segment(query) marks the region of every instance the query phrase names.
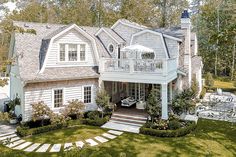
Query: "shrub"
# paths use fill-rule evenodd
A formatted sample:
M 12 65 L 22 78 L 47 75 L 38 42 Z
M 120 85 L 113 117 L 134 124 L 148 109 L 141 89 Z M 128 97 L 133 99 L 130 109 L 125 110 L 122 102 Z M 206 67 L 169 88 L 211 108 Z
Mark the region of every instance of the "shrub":
M 150 128 L 146 128 L 144 124 L 144 126 L 140 128 L 140 133 L 153 136 L 162 137 L 178 137 L 183 136 L 187 134 L 188 134 L 195 129 L 197 125 L 196 124 L 195 122 L 190 122 L 186 127 L 180 128 L 176 130 L 159 130 Z
M 98 106 L 102 111 L 102 117 L 103 119 L 103 115 L 104 109 L 105 111 L 108 107 L 109 109 L 109 104 L 110 98 L 106 91 L 104 90 L 99 90 L 97 94 L 96 101 L 95 99 L 97 106 L 98 104 Z
M 83 111 L 85 108 L 85 107 L 84 103 L 80 101 L 77 99 L 75 100 L 69 101 L 67 107 L 66 105 L 63 111 L 62 109 L 62 114 L 67 117 L 75 117 L 77 119 L 83 116 Z
M 161 106 L 160 100 L 158 100 L 158 91 L 153 89 L 149 95 L 147 100 L 147 104 L 146 109 L 147 112 L 150 116 L 152 120 L 153 123 L 155 117 L 157 117 L 158 118 L 161 114 L 161 110 L 160 106 Z
M 94 120 L 86 118 L 87 119 L 82 119 L 81 121 L 83 124 L 97 126 L 101 126 L 106 123 L 109 119 L 109 117 L 105 117 L 103 118 L 99 118 Z
M 21 126 L 31 128 L 36 128 L 41 126 L 46 126 L 51 124 L 49 117 L 48 119 L 44 119 L 42 123 L 42 120 L 37 120 L 33 121 L 33 120 L 22 123 Z M 43 122 L 43 125 L 42 124 Z
M 200 99 L 203 99 L 206 93 L 206 88 L 204 86 L 200 94 Z
M 205 81 L 206 86 L 213 87 L 214 85 L 214 80 L 212 74 L 209 72 L 206 74 Z
M 181 128 L 181 126 L 180 122 L 176 120 L 171 120 L 173 121 L 169 121 L 168 126 L 169 129 L 171 130 L 175 130 Z
M 55 125 L 51 125 L 39 127 L 30 129 L 27 127 L 18 126 L 17 129 L 17 133 L 18 135 L 23 137 L 26 136 L 33 135 L 46 132 L 59 129 L 66 127 L 68 125 L 62 124 L 53 124 Z
M 88 116 L 88 118 L 92 120 L 96 120 L 96 119 L 100 118 L 101 112 L 97 111 L 92 111 L 90 112 L 89 112 L 87 116 Z
M 51 124 L 63 124 L 63 125 L 67 123 L 68 120 L 70 120 L 70 117 L 66 117 L 63 115 L 61 115 L 53 113 L 50 115 L 50 120 Z
M 4 122 L 9 121 L 10 117 L 9 119 L 9 113 L 5 112 L 0 112 L 0 122 Z

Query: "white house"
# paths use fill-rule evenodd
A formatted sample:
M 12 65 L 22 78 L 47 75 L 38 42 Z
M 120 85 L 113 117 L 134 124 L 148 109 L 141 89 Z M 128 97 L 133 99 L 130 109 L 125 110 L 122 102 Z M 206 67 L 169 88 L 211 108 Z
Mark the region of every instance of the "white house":
M 103 27 L 102 28 L 78 26 L 76 24 L 68 25 L 48 24 L 24 22 L 14 22 L 14 24 L 25 29 L 34 29 L 37 35 L 26 33 L 16 33 L 12 36 L 10 56 L 16 58 L 16 62 L 11 68 L 10 73 L 11 89 L 11 100 L 18 94 L 21 100 L 21 108 L 19 112 L 23 115 L 23 122 L 31 119 L 31 104 L 40 101 L 44 101 L 53 111 L 58 112 L 59 109 L 70 100 L 74 99 L 78 99 L 84 102 L 87 110 L 97 109 L 95 101 L 96 93 L 99 87 L 107 90 L 111 97 L 111 101 L 115 103 L 119 102 L 123 97 L 132 97 L 137 101 L 145 101 L 149 93 L 152 88 L 160 89 L 160 95 L 162 102 L 162 119 L 168 119 L 168 103 L 173 97 L 175 93 L 191 86 L 192 78 L 195 77 L 199 85 L 199 91 L 201 91 L 201 77 L 202 64 L 201 57 L 197 56 L 197 41 L 196 34 L 191 32 L 191 24 L 188 12 L 184 11 L 181 18 L 181 27 L 154 29 L 123 19 L 118 20 L 111 28 Z

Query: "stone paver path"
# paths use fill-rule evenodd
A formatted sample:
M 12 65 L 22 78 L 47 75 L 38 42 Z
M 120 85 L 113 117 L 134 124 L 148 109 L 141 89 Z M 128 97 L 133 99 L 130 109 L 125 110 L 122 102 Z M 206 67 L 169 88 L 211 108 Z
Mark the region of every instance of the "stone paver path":
M 96 136 L 95 139 L 100 142 L 102 143 L 107 142 L 108 142 L 108 140 L 100 136 Z
M 106 133 L 103 133 L 102 136 L 103 136 L 110 139 L 115 139 L 117 136 Z
M 50 144 L 45 144 L 41 146 L 36 152 L 46 152 L 50 146 Z
M 25 142 L 25 140 L 18 140 L 20 141 L 16 141 L 12 143 L 11 143 L 8 145 L 6 145 L 7 147 L 12 148 L 20 144 Z
M 74 147 L 72 146 L 74 145 L 78 148 L 83 148 L 85 144 L 88 144 L 90 146 L 95 146 L 101 143 L 103 143 L 107 142 L 112 139 L 114 139 L 118 136 L 120 136 L 123 132 L 120 131 L 110 130 L 106 133 L 104 133 L 100 136 L 98 136 L 91 138 L 87 139 L 84 141 L 78 141 L 74 143 L 71 142 L 59 144 L 48 144 L 28 142 L 24 140 L 17 136 L 17 134 L 13 130 L 11 126 L 10 128 L 9 126 L 9 131 L 5 130 L 0 130 L 0 141 L 6 142 L 5 145 L 7 147 L 17 150 L 22 150 L 26 152 L 36 152 L 40 153 L 47 152 L 54 152 L 67 151 Z M 2 127 L 4 128 L 8 128 L 7 126 Z M 2 126 L 0 124 L 0 129 Z M 7 140 L 9 139 L 10 141 Z
M 67 151 L 73 148 L 73 144 L 71 143 L 65 143 L 64 146 L 64 151 Z
M 84 140 L 91 146 L 94 146 L 99 144 L 92 139 L 86 139 L 88 140 Z
M 27 142 L 23 143 L 12 149 L 20 150 L 27 147 L 28 146 L 32 144 L 32 142 Z
M 109 129 L 108 133 L 115 134 L 116 135 L 120 135 L 124 133 L 120 131 L 110 130 Z
M 51 149 L 50 152 L 59 152 L 61 148 L 61 144 L 54 144 Z
M 28 152 L 32 152 L 42 144 L 38 143 L 34 143 L 34 144 L 24 150 L 24 151 Z
M 78 147 L 82 148 L 84 146 L 84 142 L 80 141 L 76 141 L 78 142 L 75 142 L 77 148 Z

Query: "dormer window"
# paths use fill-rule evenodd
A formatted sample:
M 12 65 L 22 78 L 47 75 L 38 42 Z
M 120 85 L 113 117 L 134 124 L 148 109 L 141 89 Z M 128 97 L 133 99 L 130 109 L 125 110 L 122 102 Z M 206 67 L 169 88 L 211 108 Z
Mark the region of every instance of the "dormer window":
M 64 62 L 71 62 L 82 61 L 86 61 L 86 45 L 84 44 L 59 44 L 59 51 L 60 49 L 59 56 L 59 61 Z
M 114 47 L 111 43 L 108 47 L 109 52 L 112 53 L 114 52 Z

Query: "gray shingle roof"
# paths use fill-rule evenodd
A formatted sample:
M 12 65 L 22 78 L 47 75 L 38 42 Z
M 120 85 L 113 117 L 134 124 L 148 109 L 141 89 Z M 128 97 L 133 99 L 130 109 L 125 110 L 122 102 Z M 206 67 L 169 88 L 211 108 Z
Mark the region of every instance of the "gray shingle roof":
M 23 33 L 25 34 L 17 33 L 15 35 L 15 52 L 18 57 L 17 60 L 18 63 L 20 76 L 22 80 L 27 82 L 30 81 L 38 81 L 56 79 L 54 80 L 69 79 L 81 78 L 90 77 L 88 78 L 94 77 L 98 77 L 97 70 L 94 70 L 94 67 L 85 67 L 51 68 L 46 68 L 42 74 L 39 74 L 40 68 L 42 65 L 45 58 L 46 53 L 50 39 L 52 36 L 68 27 L 68 26 L 56 24 L 49 24 L 51 25 L 39 23 L 23 22 L 13 21 L 14 25 L 21 27 L 25 29 L 34 29 L 36 32 L 36 36 L 35 34 Z M 98 51 L 100 56 L 105 56 L 109 54 L 102 45 L 98 39 L 96 39 L 95 34 L 99 28 L 81 27 L 96 40 Z
M 109 28 L 105 28 L 104 26 L 105 31 L 106 31 L 116 40 L 120 43 L 124 43 L 126 41 L 124 39 L 119 36 L 116 32 Z
M 154 31 L 168 35 L 178 38 L 183 38 L 184 37 L 184 33 L 182 29 L 180 28 L 182 27 L 173 27 L 169 28 L 163 28 L 151 29 Z

